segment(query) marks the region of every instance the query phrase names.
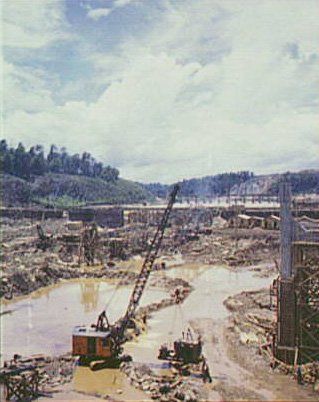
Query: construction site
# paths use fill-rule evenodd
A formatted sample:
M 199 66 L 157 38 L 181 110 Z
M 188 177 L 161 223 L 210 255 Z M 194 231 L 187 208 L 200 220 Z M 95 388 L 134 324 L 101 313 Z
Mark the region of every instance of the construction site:
M 227 205 L 190 203 L 184 204 L 179 201 L 179 185 L 174 186 L 164 205 L 146 205 L 90 206 L 65 210 L 26 208 L 1 208 L 2 247 L 0 296 L 1 300 L 1 400 L 76 400 L 143 401 L 298 400 L 319 400 L 319 203 L 305 204 L 292 198 L 289 179 L 282 179 L 277 197 L 262 198 L 249 204 L 239 197 L 228 201 Z

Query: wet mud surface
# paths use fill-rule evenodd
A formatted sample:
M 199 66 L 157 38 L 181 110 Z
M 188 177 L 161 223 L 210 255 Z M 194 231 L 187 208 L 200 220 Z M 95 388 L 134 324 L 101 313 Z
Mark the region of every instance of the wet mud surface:
M 265 363 L 257 372 L 255 364 L 248 364 L 247 359 L 240 358 L 236 337 L 231 339 L 229 335 L 232 331 L 229 321 L 229 312 L 223 302 L 227 298 L 242 289 L 253 291 L 270 284 L 272 278 L 259 278 L 254 271 L 245 271 L 234 272 L 222 267 L 192 266 L 173 268 L 165 272 L 152 273 L 152 283 L 165 283 L 165 278 L 175 279 L 181 277 L 192 285 L 193 290 L 181 305 L 172 305 L 152 313 L 147 322 L 147 327 L 140 336 L 125 344 L 125 352 L 132 355 L 134 363 L 148 366 L 157 375 L 165 375 L 170 371 L 166 362 L 157 359 L 159 346 L 164 343 L 171 344 L 190 326 L 202 336 L 204 343 L 203 352 L 208 362 L 213 380 L 212 384 L 203 384 L 200 378 L 184 378 L 183 383 L 194 382 L 193 387 L 204 388 L 204 396 L 210 400 L 237 400 L 241 398 L 252 400 L 274 400 L 282 397 L 281 387 L 292 389 L 290 400 L 295 400 L 293 395 L 310 400 L 313 395 L 301 389 L 290 379 L 285 376 L 274 375 Z M 70 350 L 70 334 L 74 324 L 94 322 L 98 312 L 105 306 L 105 302 L 109 300 L 109 313 L 113 320 L 123 314 L 131 289 L 126 285 L 115 290 L 115 285 L 102 280 L 88 279 L 63 283 L 57 286 L 37 292 L 16 302 L 10 302 L 6 306 L 8 313 L 3 316 L 6 321 L 5 329 L 9 353 L 19 350 L 21 354 L 40 353 L 56 354 Z M 70 392 L 79 392 L 83 397 L 90 395 L 113 398 L 120 400 L 141 400 L 142 394 L 145 401 L 151 396 L 131 385 L 130 377 L 119 371 L 108 369 L 95 373 L 84 367 L 76 367 L 70 388 L 66 385 L 51 395 L 54 399 L 60 399 L 65 386 Z M 142 307 L 159 301 L 168 295 L 168 291 L 150 287 L 142 297 Z M 14 329 L 18 321 L 27 336 L 14 338 Z M 265 375 L 272 377 L 277 387 L 269 387 L 263 379 Z M 263 361 L 261 357 L 252 355 L 249 361 Z M 41 349 L 41 345 L 48 346 L 53 339 L 53 344 L 46 349 Z M 34 317 L 41 317 L 36 322 Z M 245 355 L 245 347 L 241 350 Z
M 273 257 L 277 258 L 277 237 L 257 231 L 245 232 L 239 235 L 233 231 L 217 231 L 211 236 L 202 237 L 197 241 L 188 243 L 179 248 L 178 253 L 167 257 L 167 269 L 152 273 L 147 289 L 141 300 L 141 312 L 147 313 L 147 324 L 125 344 L 125 352 L 133 357 L 133 365 L 124 367 L 120 370 L 106 369 L 94 373 L 85 367 L 74 366 L 73 376 L 65 376 L 59 372 L 55 373 L 56 382 L 40 400 L 90 400 L 101 399 L 123 401 L 152 399 L 164 401 L 193 400 L 318 400 L 309 387 L 299 387 L 291 377 L 270 369 L 268 360 L 258 354 L 258 343 L 265 341 L 265 331 L 257 331 L 241 325 L 244 316 L 252 321 L 258 316 L 258 321 L 270 326 L 273 312 L 267 309 L 268 298 L 267 291 L 276 273 Z M 113 268 L 102 265 L 87 267 L 63 263 L 51 252 L 35 253 L 33 248 L 24 253 L 20 250 L 32 244 L 29 225 L 22 225 L 7 233 L 5 239 L 5 257 L 1 284 L 2 300 L 13 298 L 2 302 L 1 309 L 2 335 L 2 360 L 10 358 L 15 352 L 25 356 L 37 353 L 53 356 L 60 356 L 70 351 L 72 329 L 74 325 L 95 323 L 99 313 L 106 307 L 111 322 L 119 318 L 125 311 L 133 285 L 142 262 L 142 257 L 135 257 L 123 262 L 117 261 Z M 196 335 L 200 334 L 204 343 L 203 352 L 209 365 L 212 383 L 203 383 L 200 373 L 183 376 L 165 362 L 158 359 L 158 351 L 163 342 L 170 346 L 190 327 Z M 171 293 L 178 285 L 188 290 L 183 303 L 175 305 Z M 233 297 L 243 291 L 252 294 L 251 300 Z M 261 287 L 266 289 L 261 295 L 257 292 Z

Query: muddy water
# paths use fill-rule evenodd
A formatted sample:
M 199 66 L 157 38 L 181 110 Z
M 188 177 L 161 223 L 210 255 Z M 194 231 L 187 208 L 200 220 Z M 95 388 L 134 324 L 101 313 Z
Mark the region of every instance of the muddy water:
M 204 353 L 208 360 L 213 379 L 219 380 L 227 387 L 252 392 L 258 390 L 259 399 L 282 400 L 288 395 L 290 400 L 307 399 L 288 377 L 267 374 L 267 381 L 244 369 L 228 357 L 227 348 L 223 332 L 223 325 L 228 314 L 223 302 L 227 297 L 245 290 L 253 290 L 269 286 L 273 278 L 255 277 L 252 271 L 233 272 L 221 267 L 186 266 L 152 274 L 158 277 L 163 275 L 182 278 L 190 282 L 195 289 L 181 306 L 173 306 L 154 313 L 152 318 L 148 320 L 148 330 L 135 341 L 125 344 L 126 352 L 132 355 L 135 361 L 146 363 L 161 371 L 166 368 L 166 364 L 157 359 L 158 349 L 162 343 L 170 344 L 181 335 L 182 331 L 186 331 L 190 322 L 194 322 L 209 336 L 204 345 Z M 108 314 L 113 321 L 124 313 L 132 287 L 123 287 L 114 292 L 114 285 L 100 280 L 81 280 L 64 283 L 51 289 L 46 289 L 16 302 L 7 304 L 3 309 L 7 313 L 1 316 L 2 325 L 1 350 L 5 350 L 5 355 L 11 357 L 13 353 L 27 354 L 36 353 L 59 354 L 70 350 L 70 334 L 74 325 L 91 323 L 95 321 L 98 313 L 103 309 L 108 301 L 112 299 L 108 309 Z M 70 387 L 76 391 L 91 393 L 106 394 L 121 400 L 146 400 L 144 394 L 130 386 L 127 379 L 117 370 L 103 370 L 97 373 L 83 367 L 78 367 L 75 373 L 74 380 Z M 142 297 L 142 305 L 157 301 L 168 295 L 164 292 L 149 288 Z M 64 397 L 58 393 L 54 399 L 71 399 L 69 393 Z M 220 400 L 220 396 L 215 397 L 211 396 L 211 400 Z M 73 400 L 80 394 L 75 393 Z
M 118 370 L 114 369 L 106 369 L 94 372 L 87 367 L 78 367 L 74 375 L 73 385 L 73 389 L 78 392 L 82 392 L 88 394 L 98 394 L 103 396 L 108 395 L 113 398 L 128 401 L 146 401 L 146 396 L 143 391 L 137 389 L 130 385 L 126 375 Z
M 148 321 L 148 331 L 140 336 L 136 341 L 127 343 L 125 346 L 126 352 L 133 356 L 133 360 L 144 363 L 151 363 L 154 369 L 158 368 L 163 369 L 167 365 L 157 359 L 158 351 L 161 344 L 166 343 L 171 346 L 173 341 L 181 337 L 182 332 L 186 332 L 190 322 L 199 319 L 212 319 L 215 321 L 221 321 L 229 314 L 222 302 L 229 296 L 240 292 L 243 290 L 255 290 L 268 286 L 271 282 L 271 278 L 265 278 L 255 277 L 252 271 L 233 272 L 223 267 L 187 267 L 173 268 L 165 273 L 166 276 L 183 278 L 192 284 L 194 290 L 182 305 L 172 306 L 158 312 Z M 165 275 L 163 273 L 156 273 L 156 275 Z
M 77 325 L 95 323 L 98 315 L 108 303 L 107 314 L 111 323 L 124 314 L 131 293 L 132 287 L 127 286 L 116 289 L 114 285 L 99 279 L 85 279 L 62 283 L 52 288 L 46 288 L 18 301 L 9 303 L 2 306 L 1 325 L 1 360 L 12 358 L 14 353 L 25 355 L 40 353 L 52 355 L 57 355 L 71 351 L 71 335 L 73 327 Z M 147 288 L 141 300 L 141 306 L 156 301 L 168 296 L 166 292 Z

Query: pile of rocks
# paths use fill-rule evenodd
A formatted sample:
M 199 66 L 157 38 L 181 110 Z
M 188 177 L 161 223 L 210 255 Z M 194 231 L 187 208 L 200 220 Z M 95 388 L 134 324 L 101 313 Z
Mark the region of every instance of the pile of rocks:
M 140 364 L 129 362 L 131 363 L 122 363 L 120 368 L 128 377 L 131 384 L 132 385 L 150 395 L 152 399 L 164 402 L 170 401 L 175 402 L 183 401 L 190 402 L 194 402 L 202 399 L 203 395 L 200 382 L 189 378 L 183 378 L 173 374 L 170 376 L 159 375 L 154 373 L 147 365 Z
M 23 258 L 15 258 L 11 263 L 7 263 L 2 266 L 2 275 L 0 279 L 0 298 L 11 299 L 16 296 L 28 294 L 40 288 L 54 284 L 62 280 L 77 278 L 99 278 L 118 279 L 120 285 L 125 285 L 130 284 L 137 278 L 137 273 L 116 269 L 106 268 L 102 266 L 92 267 L 88 270 L 84 267 L 79 267 L 75 264 L 66 264 L 59 260 L 57 256 L 48 252 L 38 254 L 33 254 L 24 255 Z
M 303 365 L 302 367 L 303 381 L 307 383 L 314 384 L 315 391 L 319 393 L 319 362 L 311 362 L 313 363 L 308 363 Z
M 269 261 L 271 257 L 277 257 L 279 248 L 278 237 L 261 230 L 243 230 L 225 229 L 221 230 L 215 229 L 210 236 L 200 235 L 198 240 L 185 243 L 179 247 L 185 260 L 190 261 L 194 261 L 211 264 L 217 264 L 221 263 L 232 267 L 243 266 L 251 266 L 264 261 Z

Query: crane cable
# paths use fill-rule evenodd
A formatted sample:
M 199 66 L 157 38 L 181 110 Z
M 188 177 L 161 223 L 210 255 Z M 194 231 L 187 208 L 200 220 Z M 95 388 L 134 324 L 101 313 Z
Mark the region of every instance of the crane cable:
M 179 311 L 179 316 L 181 324 L 181 328 L 183 332 L 183 330 L 185 321 L 183 312 L 182 307 L 180 303 L 179 303 L 175 305 L 174 314 L 172 322 L 171 330 L 168 333 L 170 337 L 169 338 L 169 343 L 172 344 L 173 344 L 173 340 L 174 330 L 176 326 L 177 320 L 178 322 L 177 317 Z
M 105 306 L 104 310 L 107 311 L 115 296 L 120 286 L 122 286 L 121 281 L 121 279 L 123 279 L 125 275 L 125 272 L 123 272 L 119 275 L 118 279 L 120 280 L 118 282 L 114 288 L 110 296 L 105 305 Z

